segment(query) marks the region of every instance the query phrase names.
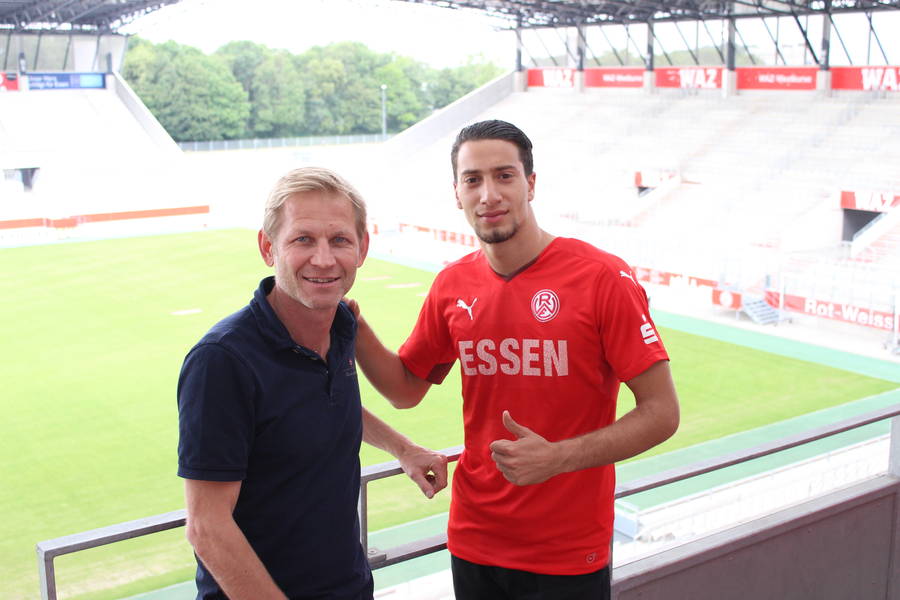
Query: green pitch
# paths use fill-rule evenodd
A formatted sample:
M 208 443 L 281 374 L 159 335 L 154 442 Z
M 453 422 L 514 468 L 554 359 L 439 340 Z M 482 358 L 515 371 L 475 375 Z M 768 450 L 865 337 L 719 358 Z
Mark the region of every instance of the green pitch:
M 177 431 L 175 384 L 183 355 L 214 322 L 244 305 L 267 270 L 257 254 L 255 231 L 233 230 L 190 234 L 53 245 L 0 250 L 0 310 L 3 340 L 1 369 L 3 424 L 0 440 L 0 514 L 5 530 L 0 539 L 0 585 L 4 599 L 15 600 L 39 597 L 34 545 L 38 541 L 183 508 L 182 486 L 175 474 Z M 896 384 L 663 328 L 683 406 L 680 433 L 653 453 L 679 448 L 892 389 Z M 180 529 L 58 559 L 57 569 L 62 597 L 116 598 L 192 578 L 193 557 Z M 409 331 L 434 274 L 370 259 L 359 273 L 352 295 L 359 299 L 366 316 L 389 346 L 397 347 Z M 363 398 L 367 406 L 417 442 L 438 449 L 462 443 L 458 373 L 443 384 L 434 388 L 419 408 L 395 412 L 363 382 Z M 370 529 L 378 529 L 448 510 L 449 493 L 427 502 L 408 479 L 397 477 L 373 484 L 370 493 Z M 365 446 L 362 456 L 364 465 L 387 460 L 391 457 Z M 623 392 L 622 411 L 632 400 Z

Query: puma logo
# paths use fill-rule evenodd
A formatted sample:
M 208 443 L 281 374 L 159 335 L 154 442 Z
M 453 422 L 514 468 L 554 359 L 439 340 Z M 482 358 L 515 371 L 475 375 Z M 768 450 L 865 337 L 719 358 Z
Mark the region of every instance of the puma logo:
M 473 318 L 472 309 L 477 301 L 477 296 L 470 305 L 466 305 L 466 304 L 462 299 L 458 299 L 456 306 L 463 309 L 469 314 L 470 320 L 474 320 Z

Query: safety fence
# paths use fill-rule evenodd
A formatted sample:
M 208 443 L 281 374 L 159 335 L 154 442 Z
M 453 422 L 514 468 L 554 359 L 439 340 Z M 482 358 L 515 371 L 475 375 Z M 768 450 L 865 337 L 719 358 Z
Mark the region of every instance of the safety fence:
M 194 141 L 181 142 L 177 144 L 183 151 L 211 151 L 257 149 L 329 145 L 380 143 L 391 138 L 393 134 L 379 134 L 364 134 L 269 138 L 259 138 L 228 140 Z
M 749 448 L 702 460 L 686 466 L 678 467 L 623 483 L 617 485 L 615 497 L 619 499 L 770 455 L 891 418 L 888 477 L 900 478 L 900 403 Z M 54 600 L 58 599 L 54 561 L 57 557 L 77 552 L 184 526 L 186 514 L 185 509 L 171 512 L 40 542 L 36 546 L 42 599 Z M 439 534 L 387 549 L 368 548 L 369 563 L 374 570 L 446 549 L 446 534 Z M 370 482 L 404 473 L 397 460 L 364 467 L 361 471 L 361 486 L 359 509 L 363 545 L 367 548 L 367 487 Z M 462 445 L 440 451 L 451 460 L 457 460 L 462 452 Z M 613 568 L 613 592 L 616 597 L 618 568 Z

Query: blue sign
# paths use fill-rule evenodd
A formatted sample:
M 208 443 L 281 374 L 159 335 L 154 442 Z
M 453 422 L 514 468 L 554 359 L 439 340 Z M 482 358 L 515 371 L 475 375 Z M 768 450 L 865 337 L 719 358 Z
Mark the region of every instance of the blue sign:
M 105 73 L 28 73 L 28 90 L 65 89 L 101 89 L 105 88 Z

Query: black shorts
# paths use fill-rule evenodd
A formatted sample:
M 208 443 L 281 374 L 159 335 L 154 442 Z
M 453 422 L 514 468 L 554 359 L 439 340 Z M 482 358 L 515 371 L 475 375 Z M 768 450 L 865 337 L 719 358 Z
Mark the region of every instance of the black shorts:
M 459 600 L 609 600 L 611 595 L 609 565 L 595 572 L 580 575 L 548 575 L 519 570 L 476 564 L 451 555 L 451 564 L 455 597 Z

